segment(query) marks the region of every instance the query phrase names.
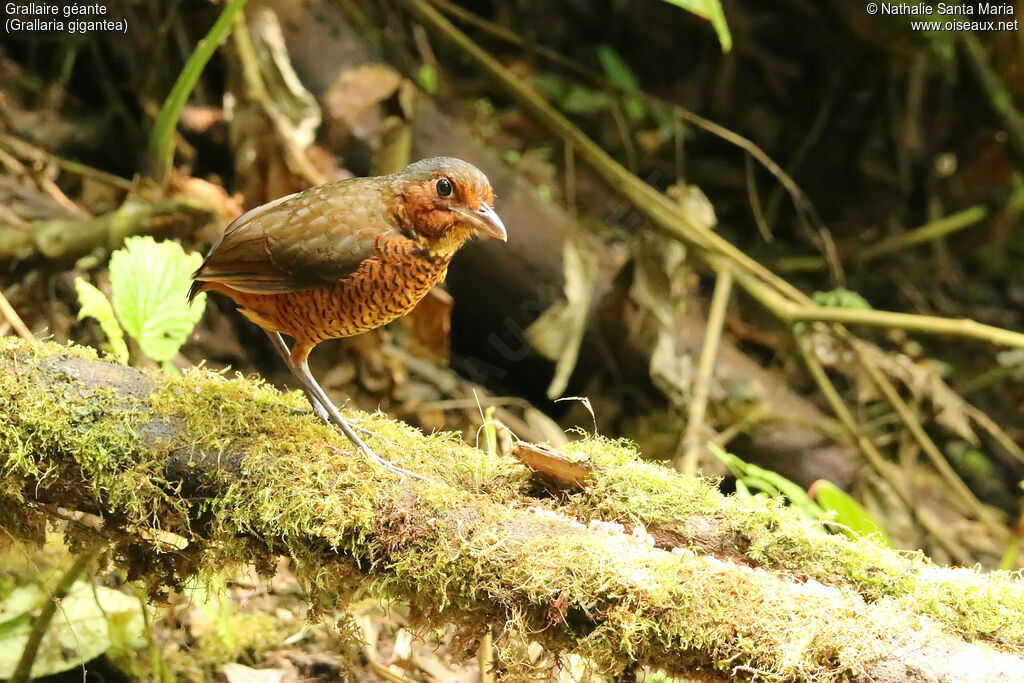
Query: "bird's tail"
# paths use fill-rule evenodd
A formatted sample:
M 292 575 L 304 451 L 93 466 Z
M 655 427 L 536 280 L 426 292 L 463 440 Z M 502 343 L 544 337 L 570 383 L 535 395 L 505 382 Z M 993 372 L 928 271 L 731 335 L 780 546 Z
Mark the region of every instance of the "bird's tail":
M 188 295 L 188 302 L 191 303 L 194 299 L 203 289 L 203 287 L 206 283 L 198 280 L 194 280 L 189 290 Z M 197 272 L 193 277 L 198 274 L 198 270 Z

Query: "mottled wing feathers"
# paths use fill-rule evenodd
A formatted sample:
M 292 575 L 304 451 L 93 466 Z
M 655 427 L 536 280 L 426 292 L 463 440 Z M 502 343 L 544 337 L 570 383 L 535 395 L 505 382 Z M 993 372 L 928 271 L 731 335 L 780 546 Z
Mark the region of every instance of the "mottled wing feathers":
M 372 256 L 374 239 L 379 235 L 398 231 L 390 223 L 386 211 L 389 205 L 388 186 L 363 178 L 314 187 L 256 208 L 235 220 L 214 245 L 193 278 L 198 281 L 224 284 L 241 291 L 261 293 L 297 291 L 333 283 L 353 273 L 364 260 Z

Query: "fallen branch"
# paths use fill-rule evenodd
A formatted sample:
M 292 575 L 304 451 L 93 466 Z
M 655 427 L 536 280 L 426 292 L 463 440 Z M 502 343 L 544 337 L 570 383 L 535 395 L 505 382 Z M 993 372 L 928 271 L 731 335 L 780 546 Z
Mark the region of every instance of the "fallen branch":
M 68 519 L 85 547 L 90 536 L 102 537 L 131 575 L 157 586 L 243 562 L 267 568 L 275 555 L 291 556 L 318 610 L 338 609 L 357 586 L 409 603 L 419 626 L 454 624 L 476 637 L 493 627 L 500 670 L 527 674 L 526 642 L 538 640 L 552 657 L 576 652 L 607 672 L 638 663 L 677 672 L 711 669 L 760 679 L 969 680 L 1024 677 L 1024 584 L 1006 574 L 937 568 L 926 560 L 831 534 L 771 500 L 724 497 L 706 483 L 639 460 L 627 448 L 598 439 L 576 443 L 562 455 L 587 469 L 578 493 L 535 498 L 531 473 L 513 460 L 497 459 L 443 435 L 428 436 L 380 417 L 349 413 L 376 436 L 370 439 L 375 450 L 442 483 L 399 481 L 351 454 L 344 438 L 309 414 L 299 394 L 284 395 L 256 381 L 196 371 L 179 378 L 98 361 L 88 349 L 29 344 L 9 337 L 0 343 L 0 514 L 12 533 L 41 528 L 40 520 Z
M 153 233 L 189 222 L 206 221 L 214 214 L 214 209 L 204 203 L 190 199 L 166 199 L 151 203 L 129 200 L 116 210 L 99 216 L 85 219 L 61 219 L 38 221 L 24 225 L 0 225 L 0 260 L 24 260 L 39 256 L 51 259 L 74 259 L 99 247 L 113 250 L 119 247 L 126 237 L 142 233 Z

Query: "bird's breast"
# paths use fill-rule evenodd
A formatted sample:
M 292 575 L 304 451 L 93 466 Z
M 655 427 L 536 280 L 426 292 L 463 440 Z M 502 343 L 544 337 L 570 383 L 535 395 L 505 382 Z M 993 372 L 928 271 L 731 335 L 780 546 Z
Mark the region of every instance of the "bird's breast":
M 380 327 L 409 312 L 446 274 L 449 259 L 432 257 L 409 240 L 401 237 L 382 236 L 377 238 L 373 256 L 363 261 L 354 273 L 334 284 L 301 291 L 258 296 L 240 304 L 272 324 L 278 331 L 314 344 L 327 339 L 353 336 Z M 250 315 L 253 320 L 265 327 L 257 318 Z

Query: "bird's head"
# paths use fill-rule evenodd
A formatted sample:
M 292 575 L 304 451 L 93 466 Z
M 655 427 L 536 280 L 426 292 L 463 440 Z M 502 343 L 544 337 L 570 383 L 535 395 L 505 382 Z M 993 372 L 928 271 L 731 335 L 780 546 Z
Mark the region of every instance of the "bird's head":
M 493 208 L 494 194 L 488 178 L 473 165 L 459 159 L 447 157 L 437 157 L 414 162 L 398 175 L 399 185 L 399 202 L 395 209 L 400 223 L 404 229 L 414 232 L 441 251 L 449 251 L 445 247 L 456 249 L 475 233 L 507 241 L 505 227 Z

